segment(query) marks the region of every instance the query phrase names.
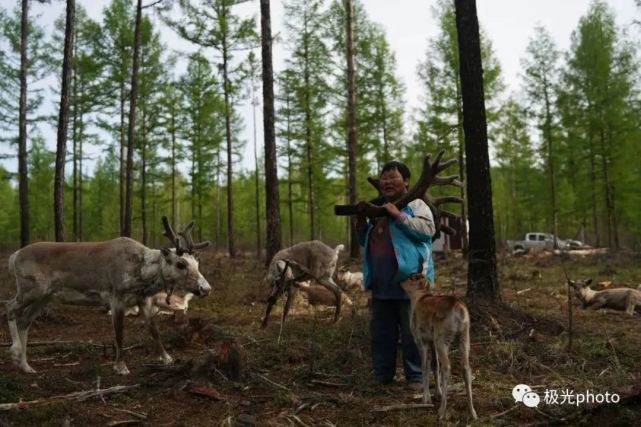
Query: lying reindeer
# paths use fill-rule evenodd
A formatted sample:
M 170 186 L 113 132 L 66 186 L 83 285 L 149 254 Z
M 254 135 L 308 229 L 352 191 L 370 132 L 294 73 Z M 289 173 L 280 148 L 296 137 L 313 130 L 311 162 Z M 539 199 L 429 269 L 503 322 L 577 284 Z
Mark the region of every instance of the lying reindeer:
M 315 308 L 319 306 L 328 307 L 335 307 L 336 303 L 334 294 L 326 288 L 319 285 L 311 284 L 310 281 L 295 282 L 296 288 L 305 295 L 308 304 Z M 350 298 L 345 293 L 341 293 L 341 304 L 350 308 L 352 317 L 356 315 L 356 307 Z
M 150 311 L 152 316 L 159 314 L 170 314 L 179 312 L 183 314 L 187 313 L 190 300 L 193 298 L 194 294 L 190 292 L 186 293 L 184 297 L 175 294 L 169 295 L 164 291 L 156 294 L 146 299 L 144 303 L 147 304 L 151 304 Z M 127 308 L 124 316 L 138 316 L 140 313 L 140 307 L 137 305 Z M 109 311 L 108 315 L 111 315 L 111 311 Z
M 188 246 L 182 248 L 180 239 L 172 230 L 167 218 L 163 217 L 164 232 L 176 249 L 163 248 L 159 250 L 150 249 L 131 239 L 123 237 L 101 242 L 63 243 L 45 242 L 33 243 L 13 253 L 9 260 L 9 271 L 16 277 L 17 295 L 7 303 L 7 316 L 12 340 L 11 355 L 24 372 L 31 373 L 36 371 L 27 363 L 27 343 L 29 327 L 44 307 L 52 300 L 73 304 L 106 306 L 111 308 L 115 339 L 116 355 L 114 368 L 118 374 L 128 374 L 129 370 L 121 357 L 124 315 L 126 307 L 134 305 L 142 306 L 150 332 L 160 352 L 160 359 L 167 364 L 174 362 L 160 342 L 158 329 L 154 321 L 149 298 L 162 290 L 170 295 L 175 287 L 180 287 L 198 296 L 207 296 L 211 290 L 211 286 L 198 270 L 198 262 L 192 251 L 208 246 L 209 242 L 194 244 L 190 234 L 193 221 L 180 234 Z
M 362 272 L 351 272 L 347 266 L 343 266 L 338 269 L 336 273 L 337 283 L 341 286 L 343 290 L 364 290 L 364 277 Z
M 429 375 L 431 371 L 431 361 L 434 353 L 437 370 L 435 374 L 437 394 L 441 394 L 441 403 L 438 413 L 439 419 L 444 419 L 446 415 L 447 398 L 450 369 L 448 350 L 454 340 L 458 335 L 469 410 L 472 419 L 476 419 L 477 415 L 473 406 L 471 382 L 471 371 L 469 363 L 470 341 L 469 333 L 470 325 L 469 313 L 465 304 L 455 296 L 439 296 L 431 295 L 429 291 L 429 281 L 423 274 L 417 273 L 404 280 L 401 285 L 411 299 L 410 328 L 420 353 L 422 361 L 423 393 L 423 403 L 431 403 L 431 398 L 429 390 Z
M 641 290 L 626 288 L 612 288 L 599 291 L 592 290 L 589 285 L 592 283 L 592 278 L 587 278 L 589 279 L 576 281 L 568 280 L 568 284 L 574 289 L 577 297 L 582 303 L 584 309 L 589 308 L 595 310 L 602 309 L 611 309 L 624 311 L 629 315 L 634 315 L 635 310 L 641 312 Z

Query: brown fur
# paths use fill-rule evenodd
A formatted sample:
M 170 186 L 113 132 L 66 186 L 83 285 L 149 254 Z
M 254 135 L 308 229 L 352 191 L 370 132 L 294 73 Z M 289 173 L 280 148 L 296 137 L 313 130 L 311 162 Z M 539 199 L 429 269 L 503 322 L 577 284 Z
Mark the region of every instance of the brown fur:
M 429 376 L 431 372 L 431 359 L 435 354 L 436 370 L 436 393 L 441 395 L 441 402 L 438 414 L 440 419 L 444 419 L 446 415 L 448 384 L 450 371 L 449 348 L 455 338 L 459 338 L 462 363 L 468 403 L 468 409 L 473 420 L 477 418 L 473 405 L 471 382 L 471 371 L 469 363 L 470 341 L 469 335 L 470 323 L 469 314 L 464 302 L 453 296 L 430 295 L 429 290 L 429 282 L 423 274 L 414 274 L 400 284 L 410 297 L 411 301 L 410 327 L 422 359 L 423 385 L 423 403 L 432 403 L 429 388 Z

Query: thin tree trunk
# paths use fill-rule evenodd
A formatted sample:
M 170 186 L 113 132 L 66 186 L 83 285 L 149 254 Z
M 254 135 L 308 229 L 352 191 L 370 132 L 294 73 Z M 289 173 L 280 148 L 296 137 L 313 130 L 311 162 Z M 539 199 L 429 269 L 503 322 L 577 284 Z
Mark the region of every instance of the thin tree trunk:
M 172 103 L 171 110 L 171 154 L 171 202 L 172 224 L 176 224 L 176 136 L 175 113 L 175 108 Z
M 141 32 L 142 0 L 137 0 L 135 27 L 132 78 L 131 85 L 130 104 L 128 130 L 127 153 L 126 178 L 126 194 L 124 220 L 122 235 L 126 237 L 132 237 L 133 197 L 133 157 L 135 145 L 135 130 L 136 106 L 138 91 L 138 79 L 140 56 Z
M 545 107 L 546 111 L 545 128 L 545 137 L 547 142 L 549 171 L 550 177 L 552 212 L 552 221 L 554 238 L 553 241 L 553 245 L 554 249 L 558 249 L 558 210 L 556 198 L 556 179 L 554 165 L 554 159 L 552 135 L 552 120 L 550 103 L 547 88 L 545 90 Z
M 216 219 L 215 242 L 215 247 L 217 251 L 220 245 L 221 237 L 221 202 L 220 179 L 221 166 L 220 157 L 220 148 L 218 148 L 216 154 L 216 192 L 216 205 L 215 209 L 216 213 Z
M 500 287 L 497 276 L 493 218 L 492 193 L 485 112 L 483 74 L 481 56 L 479 28 L 475 0 L 455 0 L 456 21 L 459 46 L 460 71 L 463 107 L 463 120 L 465 135 L 465 145 L 468 198 L 470 217 L 470 237 L 468 257 L 468 295 L 483 297 L 492 300 L 500 300 Z
M 357 142 L 358 144 L 356 109 L 357 107 L 355 57 L 354 34 L 354 12 L 352 0 L 345 0 L 346 16 L 346 43 L 347 47 L 346 52 L 348 89 L 347 115 L 348 123 L 347 140 L 348 162 L 348 182 L 349 204 L 355 205 L 358 200 L 356 181 L 357 167 Z M 360 247 L 356 234 L 356 216 L 350 216 L 350 256 L 354 259 L 359 258 Z
M 311 128 L 310 83 L 310 77 L 307 62 L 309 59 L 309 51 L 306 41 L 305 43 L 304 51 L 305 59 L 304 79 L 305 95 L 305 140 L 307 167 L 308 191 L 308 205 L 310 225 L 310 240 L 315 240 L 317 235 L 316 230 L 314 183 L 313 176 L 313 153 Z
M 593 137 L 592 132 L 590 129 L 589 141 L 590 167 L 591 194 L 592 202 L 592 213 L 593 227 L 595 243 L 595 247 L 600 247 L 600 235 L 598 218 L 597 211 L 596 181 L 596 163 L 594 150 L 593 143 Z
M 79 241 L 78 220 L 78 142 L 78 114 L 79 100 L 77 82 L 77 68 L 74 63 L 73 84 L 73 116 L 72 129 L 73 151 L 73 232 L 73 238 L 75 242 Z M 77 49 L 76 44 L 74 44 L 74 48 Z
M 28 181 L 27 148 L 27 70 L 28 66 L 27 57 L 28 25 L 28 0 L 22 0 L 21 7 L 21 31 L 20 60 L 20 77 L 19 124 L 18 147 L 19 196 L 20 208 L 20 225 L 21 247 L 28 245 L 30 241 L 29 218 Z
M 252 81 L 252 93 L 251 95 L 252 99 L 253 119 L 253 134 L 255 166 L 255 203 L 256 225 L 256 250 L 258 259 L 260 260 L 262 250 L 261 237 L 261 229 L 260 206 L 259 172 L 257 148 L 256 112 L 256 103 L 259 101 L 255 98 L 254 87 L 254 82 Z
M 146 106 L 143 102 L 141 110 L 141 136 L 140 140 L 141 154 L 141 210 L 142 242 L 146 247 L 148 244 L 147 225 L 146 198 L 146 170 L 147 166 L 146 151 L 146 147 L 147 143 L 146 138 Z
M 289 245 L 293 246 L 294 226 L 293 199 L 293 169 L 291 151 L 291 143 L 290 134 L 291 130 L 290 126 L 289 105 L 289 98 L 287 98 L 287 109 L 288 113 L 287 118 L 287 135 L 286 142 L 287 146 L 288 172 L 288 202 L 289 224 Z
M 119 170 L 119 230 L 121 234 L 124 227 L 125 195 L 125 174 L 126 164 L 125 151 L 126 147 L 125 134 L 125 95 L 124 80 L 120 82 L 120 147 Z
M 606 209 L 606 221 L 608 241 L 608 247 L 613 248 L 613 229 L 612 225 L 613 221 L 613 216 L 611 199 L 610 188 L 610 183 L 608 171 L 608 161 L 607 157 L 608 151 L 606 150 L 605 133 L 602 128 L 600 132 L 601 159 L 604 181 L 604 194 Z
M 234 226 L 233 215 L 234 211 L 233 190 L 233 175 L 232 152 L 231 123 L 231 109 L 229 97 L 230 85 L 228 78 L 228 55 L 226 43 L 227 42 L 223 41 L 223 69 L 224 91 L 225 113 L 226 146 L 227 150 L 227 229 L 228 249 L 230 257 L 235 257 L 236 253 L 234 238 Z
M 457 103 L 457 130 L 458 152 L 459 174 L 460 180 L 464 183 L 466 178 L 465 167 L 465 136 L 463 130 L 463 110 L 460 77 L 456 79 Z M 460 190 L 460 196 L 463 201 L 461 204 L 461 222 L 460 229 L 463 254 L 467 255 L 469 248 L 467 224 L 467 213 L 466 204 L 467 206 L 466 190 L 464 186 Z
M 83 160 L 83 145 L 84 131 L 83 133 L 84 125 L 83 123 L 84 115 L 80 113 L 79 122 L 78 147 L 78 240 L 81 241 L 83 240 L 83 172 L 82 168 Z M 85 93 L 84 92 L 84 86 L 81 82 L 81 92 Z
M 69 106 L 71 89 L 72 66 L 74 54 L 73 48 L 75 31 L 74 32 L 75 20 L 75 0 L 66 0 L 66 16 L 64 50 L 60 106 L 59 113 L 57 137 L 57 145 L 55 165 L 54 190 L 54 219 L 55 237 L 56 241 L 61 242 L 65 240 L 64 233 L 64 207 L 65 185 L 65 168 L 67 149 L 67 136 L 69 116 Z

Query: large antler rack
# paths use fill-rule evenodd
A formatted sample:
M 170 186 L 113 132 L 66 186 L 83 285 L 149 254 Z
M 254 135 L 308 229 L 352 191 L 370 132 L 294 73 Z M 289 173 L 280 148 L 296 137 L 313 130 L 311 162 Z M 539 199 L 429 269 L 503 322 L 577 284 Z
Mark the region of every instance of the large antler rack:
M 441 150 L 437 154 L 435 160 L 431 163 L 431 156 L 427 155 L 423 162 L 423 170 L 416 184 L 395 203 L 396 207 L 400 210 L 412 201 L 420 198 L 429 206 L 433 214 L 435 224 L 439 224 L 439 228 L 434 238 L 438 238 L 439 230 L 452 236 L 456 231 L 452 228 L 440 222 L 442 215 L 460 222 L 460 216 L 447 210 L 441 209 L 441 205 L 448 203 L 463 203 L 463 198 L 451 196 L 434 197 L 428 194 L 428 189 L 435 185 L 439 186 L 450 185 L 461 188 L 464 186 L 457 175 L 441 177 L 437 175 L 457 162 L 456 158 L 440 163 L 445 150 Z M 341 216 L 356 215 L 362 213 L 371 218 L 384 216 L 388 213 L 381 205 L 381 196 L 368 202 L 363 201 L 355 205 L 335 205 L 335 214 Z M 380 180 L 372 177 L 367 180 L 380 192 Z
M 194 250 L 204 249 L 211 243 L 207 241 L 194 244 L 191 234 L 194 224 L 193 220 L 177 235 L 173 230 L 166 216 L 162 216 L 162 221 L 165 231 L 163 235 L 169 239 L 175 247 L 177 255 L 181 256 L 185 253 L 193 254 Z M 186 245 L 186 249 L 182 247 L 180 237 L 182 237 Z

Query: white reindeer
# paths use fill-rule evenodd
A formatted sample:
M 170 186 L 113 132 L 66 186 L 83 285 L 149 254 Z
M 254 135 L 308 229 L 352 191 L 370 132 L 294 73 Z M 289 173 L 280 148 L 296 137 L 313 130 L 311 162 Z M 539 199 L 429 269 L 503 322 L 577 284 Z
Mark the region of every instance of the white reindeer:
M 364 277 L 362 272 L 351 272 L 347 266 L 343 266 L 338 269 L 336 273 L 337 283 L 345 290 L 363 290 L 364 286 Z
M 129 370 L 121 356 L 125 307 L 139 304 L 143 309 L 150 332 L 158 348 L 161 360 L 168 365 L 174 361 L 162 345 L 148 298 L 164 290 L 170 295 L 176 286 L 200 296 L 207 296 L 211 290 L 211 286 L 198 270 L 198 261 L 193 255 L 194 250 L 206 247 L 210 242 L 194 244 L 190 234 L 193 221 L 180 234 L 188 246 L 182 249 L 180 239 L 172 230 L 167 218 L 163 217 L 165 234 L 172 242 L 176 249 L 163 248 L 159 250 L 151 249 L 129 238 L 119 238 L 102 242 L 63 243 L 43 242 L 31 244 L 13 253 L 9 260 L 9 270 L 16 277 L 17 295 L 7 303 L 7 316 L 12 340 L 11 355 L 25 373 L 36 372 L 27 362 L 27 344 L 29 327 L 44 307 L 52 300 L 73 304 L 106 306 L 111 308 L 115 340 L 116 354 L 114 368 L 118 374 L 128 374 Z
M 345 248 L 342 244 L 333 249 L 320 241 L 314 240 L 296 244 L 289 248 L 284 249 L 276 253 L 270 263 L 265 279 L 266 284 L 271 287 L 271 291 L 265 315 L 261 327 L 266 328 L 270 313 L 275 303 L 282 294 L 287 293 L 287 297 L 281 321 L 281 325 L 288 313 L 296 290 L 294 283 L 312 279 L 333 292 L 336 303 L 334 321 L 338 320 L 341 308 L 341 291 L 332 278 L 336 267 L 339 252 Z
M 626 288 L 612 288 L 599 291 L 592 290 L 589 285 L 592 283 L 592 278 L 587 278 L 589 279 L 576 281 L 568 280 L 569 285 L 574 288 L 576 296 L 582 303 L 584 309 L 589 308 L 593 310 L 604 309 L 610 309 L 622 311 L 629 315 L 634 315 L 635 310 L 641 312 L 641 290 Z

